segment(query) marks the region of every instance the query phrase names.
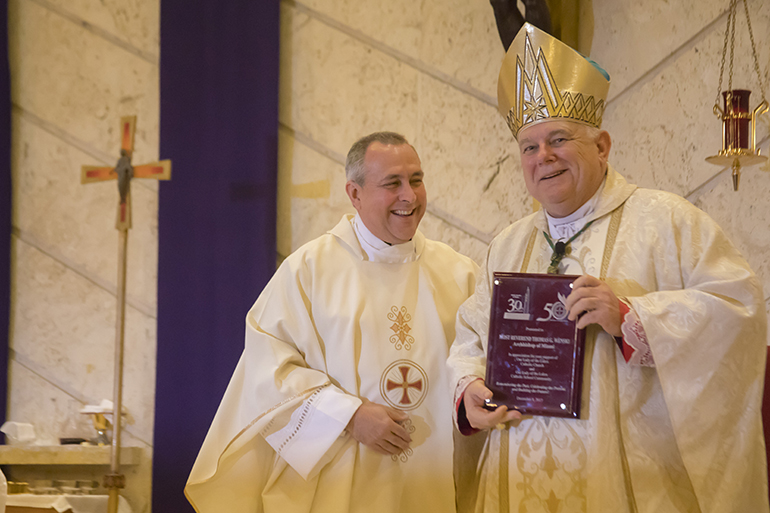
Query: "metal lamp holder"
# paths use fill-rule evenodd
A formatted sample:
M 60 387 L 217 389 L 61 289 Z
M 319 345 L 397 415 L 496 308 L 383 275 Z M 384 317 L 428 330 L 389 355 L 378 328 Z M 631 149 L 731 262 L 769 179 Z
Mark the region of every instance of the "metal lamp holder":
M 766 99 L 747 4 L 747 0 L 742 0 L 746 17 L 751 44 L 755 70 L 759 84 L 762 101 L 753 111 L 749 111 L 749 97 L 751 91 L 743 89 L 732 89 L 734 55 L 735 27 L 738 0 L 731 0 L 729 10 L 721 62 L 719 84 L 713 112 L 722 122 L 722 135 L 723 147 L 717 154 L 706 158 L 707 163 L 732 167 L 732 178 L 734 191 L 738 191 L 741 167 L 764 163 L 767 159 L 756 147 L 756 120 L 759 115 L 768 112 L 768 103 Z M 728 43 L 730 47 L 728 89 L 722 92 L 722 86 Z M 724 108 L 720 107 L 720 96 L 724 102 Z

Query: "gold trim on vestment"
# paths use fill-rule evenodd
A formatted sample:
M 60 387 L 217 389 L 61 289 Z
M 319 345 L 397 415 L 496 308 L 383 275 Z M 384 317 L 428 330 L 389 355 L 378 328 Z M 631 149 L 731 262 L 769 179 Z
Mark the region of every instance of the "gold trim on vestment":
M 500 430 L 500 454 L 499 491 L 499 508 L 498 513 L 509 513 L 509 479 L 508 472 L 509 446 L 510 430 L 508 425 L 505 428 Z
M 500 433 L 499 472 L 499 513 L 507 513 L 509 510 L 509 479 L 508 470 L 510 429 L 507 425 Z M 534 228 L 528 242 L 525 252 L 520 272 L 525 273 L 527 269 L 538 233 L 537 228 Z
M 610 257 L 614 248 L 620 225 L 623 210 L 625 202 L 613 211 L 605 244 L 600 273 L 600 278 L 603 282 L 606 278 L 609 265 Z
M 510 425 L 506 425 L 505 429 L 501 430 L 500 437 L 499 464 L 499 513 L 506 513 L 510 512 L 509 481 L 509 459 Z M 600 273 L 600 280 L 605 281 L 611 257 L 616 242 L 625 202 L 612 212 L 604 249 Z M 539 230 L 535 226 L 529 239 L 520 270 L 523 274 L 527 272 L 530 259 Z M 621 433 L 621 457 L 626 475 L 629 475 Z M 629 506 L 632 512 L 637 511 L 632 495 L 629 499 Z M 592 350 L 588 350 L 585 356 L 587 361 L 591 360 Z
M 613 211 L 609 228 L 602 261 L 601 274 L 600 280 L 605 281 L 609 265 L 610 257 L 614 247 L 618 233 L 623 210 L 625 202 Z M 630 471 L 625 451 L 625 446 L 623 442 L 623 433 L 621 428 L 619 432 L 620 443 L 619 443 L 621 463 L 626 477 L 625 481 L 631 487 Z M 629 511 L 634 513 L 638 511 L 635 501 L 635 497 L 632 488 L 627 495 Z M 621 425 L 619 408 L 616 411 L 616 419 L 617 425 Z M 617 368 L 613 367 L 615 374 L 614 378 L 617 382 Z
M 533 230 L 528 242 L 523 259 L 523 263 L 520 272 L 522 273 L 526 273 L 528 265 L 534 246 L 539 230 L 535 227 Z

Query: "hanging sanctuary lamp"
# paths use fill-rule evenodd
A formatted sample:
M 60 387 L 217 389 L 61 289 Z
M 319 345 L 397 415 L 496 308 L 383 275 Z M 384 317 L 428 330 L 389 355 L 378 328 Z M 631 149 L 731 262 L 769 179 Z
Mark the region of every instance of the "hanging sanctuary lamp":
M 736 192 L 739 186 L 741 168 L 762 163 L 767 160 L 756 147 L 756 118 L 768 111 L 768 103 L 766 99 L 747 4 L 747 0 L 742 0 L 745 12 L 756 74 L 758 79 L 762 101 L 752 112 L 749 107 L 750 90 L 742 89 L 733 89 L 733 73 L 735 34 L 735 26 L 738 0 L 731 0 L 729 10 L 721 61 L 719 83 L 716 100 L 713 109 L 715 115 L 722 120 L 723 147 L 717 154 L 706 158 L 707 163 L 732 167 L 732 177 L 733 187 Z M 730 48 L 729 59 L 728 89 L 722 92 L 722 86 L 728 43 Z M 720 107 L 720 95 L 722 98 L 724 107 Z

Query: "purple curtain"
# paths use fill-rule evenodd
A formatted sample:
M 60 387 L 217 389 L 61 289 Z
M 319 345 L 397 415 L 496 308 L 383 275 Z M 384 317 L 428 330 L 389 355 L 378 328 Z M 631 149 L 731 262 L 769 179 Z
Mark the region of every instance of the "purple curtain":
M 11 195 L 10 143 L 11 139 L 11 107 L 8 50 L 7 11 L 7 0 L 1 0 L 0 5 L 0 61 L 0 385 L 2 389 L 0 393 L 0 424 L 5 422 L 8 391 L 8 360 L 9 338 L 10 296 Z
M 161 5 L 160 124 L 160 157 L 172 159 L 172 181 L 161 184 L 159 214 L 158 334 L 152 508 L 157 513 L 193 512 L 183 494 L 184 484 L 243 347 L 246 313 L 275 270 L 279 15 L 279 1 L 235 0 L 221 3 L 202 0 L 162 0 Z

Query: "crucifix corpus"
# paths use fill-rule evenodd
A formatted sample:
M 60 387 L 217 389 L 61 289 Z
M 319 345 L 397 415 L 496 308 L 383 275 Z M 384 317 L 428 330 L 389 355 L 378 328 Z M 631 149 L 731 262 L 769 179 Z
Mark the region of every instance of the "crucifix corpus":
M 120 473 L 120 456 L 123 362 L 125 321 L 126 273 L 128 231 L 131 227 L 130 184 L 132 178 L 150 178 L 160 180 L 170 180 L 171 170 L 171 160 L 166 160 L 142 165 L 132 166 L 131 159 L 133 153 L 136 116 L 121 117 L 120 126 L 121 142 L 120 157 L 114 167 L 83 165 L 81 171 L 81 180 L 83 184 L 117 179 L 119 195 L 116 226 L 119 235 L 117 292 L 116 337 L 114 367 L 113 409 L 113 435 L 111 443 L 110 473 L 105 475 L 104 484 L 109 493 L 108 506 L 108 513 L 116 513 L 118 508 L 118 491 L 125 486 L 125 476 Z

